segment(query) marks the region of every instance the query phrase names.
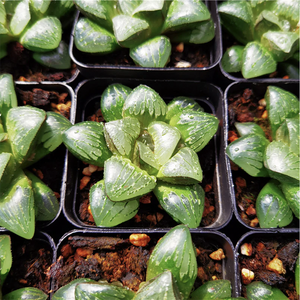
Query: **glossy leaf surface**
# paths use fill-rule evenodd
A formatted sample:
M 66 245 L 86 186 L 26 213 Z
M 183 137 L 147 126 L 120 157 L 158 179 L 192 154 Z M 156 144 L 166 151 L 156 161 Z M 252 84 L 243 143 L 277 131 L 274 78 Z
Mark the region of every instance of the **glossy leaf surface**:
M 263 136 L 264 138 L 265 136 L 265 134 L 262 128 L 257 124 L 253 122 L 246 122 L 242 123 L 238 122 L 235 122 L 234 124 L 240 136 L 244 136 L 248 134 L 258 134 Z
M 147 164 L 158 170 L 160 166 L 154 154 L 149 147 L 142 142 L 140 141 L 136 141 L 138 149 L 138 153 L 141 160 Z
M 79 123 L 73 126 L 69 129 L 64 132 L 63 137 L 63 141 L 65 145 L 71 153 L 84 162 L 92 164 L 100 167 L 104 167 L 104 161 L 109 158 L 112 154 L 108 148 L 104 137 L 103 128 L 103 123 L 99 123 L 90 121 Z
M 17 300 L 15 299 L 22 300 L 44 300 L 48 299 L 48 295 L 46 294 L 41 290 L 37 288 L 31 287 L 24 287 L 26 288 L 21 288 L 11 292 L 3 296 L 3 300 Z
M 300 17 L 300 4 L 298 0 L 291 0 L 287 1 L 283 0 L 277 0 L 274 4 L 274 12 L 281 17 L 288 20 L 294 28 L 299 21 Z
M 6 24 L 6 12 L 4 4 L 1 2 L 0 5 L 0 23 L 2 24 Z
M 31 8 L 43 14 L 46 12 L 50 4 L 50 1 L 46 0 L 30 0 L 30 4 Z
M 300 190 L 299 183 L 290 183 L 286 182 L 288 183 L 281 183 L 281 188 L 285 197 L 285 198 L 287 201 L 289 206 L 293 212 L 295 216 L 299 219 L 300 219 Z
M 148 175 L 148 173 L 142 170 L 135 165 L 128 159 L 124 158 L 120 156 L 112 156 L 111 158 L 105 161 L 104 170 L 104 176 L 105 188 L 107 196 L 113 201 L 121 201 L 131 199 L 146 194 L 151 191 L 155 187 L 156 183 L 156 177 Z
M 278 182 L 271 180 L 266 184 L 260 192 L 257 198 L 256 205 L 256 209 L 257 215 L 259 222 L 261 228 L 271 228 L 282 227 L 286 226 L 292 222 L 293 218 L 292 212 L 289 207 L 284 195 L 278 186 Z
M 17 6 L 10 22 L 10 29 L 13 35 L 18 36 L 25 28 L 29 22 L 31 18 L 29 7 L 29 2 L 27 1 L 21 1 Z
M 251 283 L 246 286 L 247 294 L 247 298 L 250 300 L 288 300 L 288 298 L 278 289 L 274 288 L 259 281 L 256 281 Z
M 89 197 L 91 211 L 97 226 L 110 227 L 116 226 L 134 217 L 138 211 L 139 205 L 139 199 L 131 199 L 127 201 L 114 202 L 109 199 L 105 191 L 104 180 L 101 180 L 92 186 L 90 190 Z
M 205 196 L 204 191 L 199 184 L 191 185 L 176 185 L 160 182 L 159 181 L 154 190 L 154 193 L 158 200 L 160 204 L 163 208 L 176 222 L 185 224 L 190 228 L 197 228 L 200 224 L 204 208 L 204 204 Z
M 3 284 L 11 268 L 12 264 L 11 242 L 11 239 L 9 235 L 3 235 L 5 234 L 1 235 L 0 236 L 0 267 L 1 265 L 0 272 L 0 278 L 1 286 L 3 286 Z
M 155 247 L 149 259 L 146 277 L 147 281 L 152 279 L 166 270 L 170 270 L 174 276 L 175 282 L 183 296 L 183 299 L 187 299 L 194 284 L 194 282 L 197 276 L 197 264 L 194 246 L 192 242 L 191 235 L 187 226 L 179 225 L 170 230 L 158 243 Z
M 69 12 L 71 11 L 74 6 L 74 2 L 71 0 L 65 0 L 63 1 L 51 1 L 51 2 L 47 11 L 47 14 L 50 15 L 55 16 L 60 19 L 60 18 L 64 16 Z
M 13 177 L 13 175 L 16 170 L 16 164 L 12 154 L 3 152 L 1 153 L 0 154 L 0 196 L 10 185 L 10 183 Z
M 242 68 L 242 58 L 244 47 L 244 46 L 235 45 L 227 49 L 224 54 L 221 61 L 223 69 L 227 72 L 229 73 L 234 72 L 240 72 Z

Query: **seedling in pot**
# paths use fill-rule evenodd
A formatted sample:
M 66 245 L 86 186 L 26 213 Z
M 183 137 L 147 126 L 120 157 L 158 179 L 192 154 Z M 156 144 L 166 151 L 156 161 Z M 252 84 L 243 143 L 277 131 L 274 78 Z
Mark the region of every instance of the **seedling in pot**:
M 76 48 L 83 52 L 98 54 L 106 54 L 111 53 L 121 48 L 129 48 L 130 56 L 136 65 L 144 67 L 164 67 L 170 61 L 171 47 L 171 42 L 179 42 L 197 44 L 207 43 L 213 39 L 215 34 L 214 25 L 209 11 L 205 5 L 201 0 L 181 0 L 167 1 L 163 0 L 155 1 L 123 1 L 119 0 L 115 1 L 101 1 L 77 0 L 73 2 L 84 16 L 79 18 L 75 26 L 74 36 Z
M 291 78 L 299 78 L 299 14 L 300 8 L 298 0 L 284 1 L 279 0 L 269 1 L 240 0 L 238 1 L 225 1 L 218 6 L 219 13 L 222 25 L 241 45 L 235 45 L 227 49 L 221 61 L 223 69 L 229 73 L 234 73 L 241 72 L 244 78 L 253 78 L 272 73 L 280 69 Z
M 227 147 L 226 152 L 230 159 L 237 165 L 250 175 L 254 177 L 266 177 L 271 180 L 263 187 L 258 196 L 256 202 L 256 211 L 259 222 L 261 228 L 270 228 L 283 227 L 289 225 L 293 219 L 293 213 L 299 220 L 300 208 L 299 167 L 300 163 L 299 156 L 299 101 L 296 96 L 280 88 L 273 86 L 269 86 L 265 95 L 266 104 L 268 115 L 269 123 L 273 140 L 271 142 L 267 139 L 263 130 L 257 124 L 249 122 L 243 123 L 235 123 L 238 132 L 241 137 L 234 141 Z
M 35 226 L 35 220 L 52 220 L 57 214 L 59 207 L 58 201 L 53 191 L 38 178 L 27 170 L 25 169 L 56 149 L 62 142 L 62 132 L 72 125 L 66 118 L 59 114 L 28 106 L 18 106 L 14 87 L 14 83 L 11 75 L 5 74 L 0 76 L 0 84 L 1 88 L 0 99 L 0 196 L 0 225 L 22 237 L 29 239 L 33 237 Z
M 111 227 L 126 221 L 135 216 L 138 210 L 140 197 L 153 191 L 162 207 L 176 221 L 187 225 L 192 228 L 199 227 L 204 207 L 204 192 L 200 184 L 203 175 L 197 154 L 209 141 L 217 131 L 219 121 L 215 116 L 204 112 L 197 102 L 185 97 L 175 98 L 168 106 L 155 90 L 142 84 L 132 90 L 128 87 L 120 84 L 112 84 L 103 92 L 101 100 L 101 109 L 106 123 L 102 122 L 86 121 L 74 125 L 63 134 L 63 141 L 67 148 L 77 157 L 84 162 L 100 167 L 104 167 L 103 179 L 93 185 L 90 191 L 90 208 L 97 226 Z

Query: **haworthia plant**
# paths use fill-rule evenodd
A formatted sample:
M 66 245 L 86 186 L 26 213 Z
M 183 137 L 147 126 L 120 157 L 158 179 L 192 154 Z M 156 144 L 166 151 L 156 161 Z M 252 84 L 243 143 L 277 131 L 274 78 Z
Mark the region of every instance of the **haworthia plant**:
M 222 26 L 242 45 L 233 45 L 226 50 L 221 62 L 225 71 L 229 73 L 236 73 L 241 72 L 244 78 L 253 78 L 270 74 L 278 69 L 285 71 L 284 75 L 287 75 L 292 78 L 299 78 L 299 62 L 292 60 L 293 55 L 298 53 L 299 47 L 299 28 L 296 26 L 300 19 L 300 10 L 299 1 L 295 0 L 289 1 L 276 0 L 272 1 L 256 1 L 239 0 L 237 1 L 225 1 L 220 4 L 218 8 Z
M 247 291 L 247 299 L 252 300 L 274 300 L 272 299 L 281 300 L 287 300 L 288 298 L 278 288 L 272 287 L 259 281 L 255 281 L 247 285 L 246 289 Z
M 112 1 L 100 0 L 96 2 L 87 0 L 75 0 L 75 4 L 84 16 L 79 18 L 75 26 L 74 34 L 76 47 L 82 52 L 104 54 L 112 52 L 121 47 L 129 48 L 129 53 L 136 65 L 144 67 L 162 68 L 166 66 L 170 59 L 171 51 L 171 41 L 197 44 L 201 44 L 209 42 L 214 38 L 215 32 L 214 25 L 209 11 L 205 4 L 200 0 L 174 0 L 172 3 L 167 0 L 151 1 L 146 0 L 138 1 L 126 1 L 120 0 Z
M 89 196 L 91 211 L 97 226 L 108 227 L 115 226 L 132 218 L 137 212 L 139 205 L 138 199 L 150 192 L 154 191 L 161 205 L 176 222 L 183 223 L 193 228 L 198 227 L 201 221 L 204 205 L 204 191 L 199 184 L 202 180 L 203 176 L 202 170 L 197 153 L 206 146 L 217 130 L 219 121 L 214 115 L 204 112 L 197 101 L 186 97 L 176 97 L 167 105 L 158 93 L 148 86 L 140 85 L 133 89 L 117 83 L 107 87 L 101 97 L 100 103 L 105 122 L 84 121 L 74 125 L 63 133 L 63 142 L 72 154 L 84 162 L 104 168 L 103 179 L 92 186 Z
M 1 123 L 0 156 L 0 225 L 13 232 L 27 239 L 31 239 L 34 233 L 35 227 L 35 220 L 49 221 L 54 219 L 59 210 L 58 200 L 52 190 L 47 186 L 38 178 L 24 169 L 31 165 L 56 149 L 62 142 L 62 133 L 72 124 L 63 116 L 53 112 L 46 112 L 40 109 L 28 106 L 17 106 L 17 101 L 12 76 L 7 74 L 2 74 L 0 80 L 2 93 L 0 93 L 0 119 Z

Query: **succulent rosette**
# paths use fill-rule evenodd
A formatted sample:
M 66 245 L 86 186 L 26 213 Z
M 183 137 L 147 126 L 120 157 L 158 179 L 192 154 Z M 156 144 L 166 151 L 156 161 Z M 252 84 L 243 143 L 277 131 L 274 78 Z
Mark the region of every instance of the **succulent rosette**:
M 299 220 L 300 216 L 300 194 L 299 179 L 300 169 L 299 146 L 300 142 L 299 123 L 299 100 L 295 95 L 276 86 L 268 86 L 265 96 L 269 122 L 272 134 L 272 142 L 267 139 L 263 130 L 259 125 L 251 122 L 241 123 L 235 124 L 240 137 L 227 146 L 226 152 L 230 159 L 250 175 L 254 177 L 270 177 L 270 181 L 263 187 L 258 196 L 256 202 L 256 210 L 259 223 L 261 228 L 270 228 L 283 227 L 288 225 L 292 222 L 294 214 Z
M 187 225 L 192 228 L 199 227 L 204 207 L 204 192 L 200 184 L 203 176 L 197 152 L 203 149 L 216 132 L 218 128 L 219 120 L 213 115 L 205 112 L 195 100 L 185 97 L 178 97 L 174 99 L 167 105 L 160 95 L 148 86 L 142 85 L 132 89 L 121 84 L 112 84 L 106 88 L 101 97 L 101 111 L 106 122 L 85 121 L 74 125 L 63 133 L 63 142 L 71 153 L 84 162 L 104 168 L 102 179 L 91 187 L 89 197 L 91 211 L 97 226 L 111 227 L 126 221 L 135 216 L 139 207 L 139 198 L 148 193 L 153 191 L 163 209 L 176 221 Z
M 130 56 L 137 65 L 144 67 L 163 67 L 169 62 L 171 51 L 171 42 L 180 42 L 196 44 L 202 44 L 211 41 L 214 37 L 215 33 L 214 24 L 209 11 L 204 3 L 200 0 L 175 0 L 171 1 L 163 0 L 152 1 L 144 0 L 139 1 L 121 0 L 108 1 L 106 0 L 95 1 L 83 0 L 75 0 L 74 3 L 83 15 L 75 25 L 74 36 L 75 45 L 77 49 L 83 52 L 97 54 L 107 54 L 115 51 L 121 48 L 129 48 Z
M 299 34 L 300 8 L 298 0 L 291 0 L 287 1 L 283 0 L 262 1 L 254 0 L 240 0 L 238 1 L 225 1 L 219 5 L 218 9 L 222 25 L 236 40 L 240 44 L 234 45 L 227 49 L 223 56 L 221 63 L 224 70 L 229 73 L 236 73 L 241 72 L 244 78 L 253 78 L 272 73 L 279 69 L 291 78 L 299 78 Z

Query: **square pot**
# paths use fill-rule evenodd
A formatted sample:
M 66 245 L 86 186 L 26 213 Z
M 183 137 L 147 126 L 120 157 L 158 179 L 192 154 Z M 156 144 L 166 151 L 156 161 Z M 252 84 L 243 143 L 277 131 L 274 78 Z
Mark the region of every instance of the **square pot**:
M 101 60 L 101 56 L 95 56 L 79 51 L 74 44 L 74 35 L 75 25 L 78 19 L 81 15 L 79 11 L 75 20 L 70 42 L 70 56 L 77 66 L 81 73 L 85 78 L 102 77 L 117 77 L 134 78 L 157 79 L 165 79 L 200 80 L 208 81 L 212 79 L 222 55 L 220 36 L 220 24 L 215 1 L 206 0 L 204 1 L 210 12 L 215 25 L 215 37 L 211 42 L 200 45 L 194 45 L 199 49 L 204 49 L 210 61 L 209 66 L 205 67 L 175 68 L 176 67 L 153 68 L 139 67 L 134 65 L 126 65 L 105 63 L 107 64 L 97 63 Z M 131 59 L 128 54 L 128 58 Z
M 97 79 L 83 81 L 76 90 L 77 105 L 76 112 L 76 123 L 85 120 L 99 108 L 101 95 L 107 86 L 113 83 L 120 83 L 132 88 L 136 87 L 140 84 L 144 84 L 155 90 L 167 102 L 178 96 L 187 96 L 199 101 L 206 111 L 214 114 L 220 121 L 220 128 L 222 128 L 222 93 L 219 88 L 209 83 L 161 81 L 122 79 L 96 78 Z M 207 146 L 201 151 L 199 157 L 202 168 L 205 169 L 205 164 L 209 171 L 207 174 L 207 179 L 212 186 L 213 198 L 216 213 L 213 221 L 204 226 L 208 229 L 218 229 L 226 225 L 230 220 L 232 213 L 230 199 L 225 196 L 229 194 L 225 173 L 225 164 L 224 153 L 218 151 L 220 145 L 224 143 L 219 129 L 217 133 Z M 98 229 L 100 228 L 80 220 L 79 211 L 83 199 L 79 191 L 79 183 L 82 176 L 79 169 L 84 165 L 72 155 L 69 154 L 67 188 L 66 197 L 64 203 L 64 213 L 66 217 L 74 226 L 82 228 Z M 117 226 L 122 229 L 149 227 L 150 223 L 136 222 L 131 220 Z M 162 227 L 167 228 L 173 227 L 176 223 L 167 214 L 161 224 L 157 224 L 156 228 Z M 162 211 L 155 205 L 145 204 L 144 208 L 147 212 L 152 210 L 155 215 Z M 156 201 L 156 197 L 152 198 Z M 98 180 L 102 179 L 101 176 Z
M 274 79 L 271 83 L 263 82 L 265 83 L 243 82 L 236 82 L 228 86 L 224 94 L 225 117 L 224 118 L 225 121 L 223 131 L 225 144 L 224 153 L 228 144 L 228 133 L 233 123 L 231 113 L 229 110 L 229 98 L 235 96 L 242 95 L 244 90 L 252 90 L 257 103 L 258 100 L 263 99 L 267 88 L 269 85 L 276 86 L 290 92 L 299 97 L 299 82 L 282 82 Z M 230 196 L 233 206 L 234 213 L 238 221 L 249 229 L 254 230 L 262 230 L 261 228 L 250 226 L 250 221 L 249 217 L 245 222 L 245 213 L 243 216 L 242 211 L 237 202 L 236 195 L 237 188 L 236 181 L 237 177 L 247 178 L 247 193 L 253 193 L 257 196 L 260 190 L 267 182 L 271 178 L 267 177 L 266 178 L 260 177 L 252 177 L 240 168 L 236 171 L 233 170 L 229 159 L 226 154 L 226 162 L 228 183 L 230 188 Z M 290 228 L 298 228 L 299 221 L 294 215 L 294 219 L 291 224 L 286 227 Z M 273 230 L 274 229 L 263 229 L 264 231 Z

